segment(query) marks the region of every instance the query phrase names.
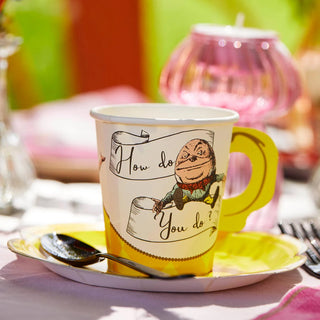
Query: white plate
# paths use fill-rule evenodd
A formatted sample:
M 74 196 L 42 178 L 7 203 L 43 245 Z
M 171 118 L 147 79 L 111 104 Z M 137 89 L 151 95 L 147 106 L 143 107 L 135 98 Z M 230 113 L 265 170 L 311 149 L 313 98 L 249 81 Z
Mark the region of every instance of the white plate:
M 72 280 L 90 285 L 131 290 L 166 292 L 206 292 L 224 290 L 252 284 L 263 280 L 272 275 L 292 270 L 300 266 L 305 262 L 305 258 L 302 254 L 306 249 L 303 243 L 292 237 L 281 235 L 273 235 L 265 233 L 255 232 L 231 233 L 224 236 L 216 245 L 215 261 L 212 274 L 208 276 L 174 280 L 163 280 L 140 277 L 132 277 L 113 274 L 107 272 L 107 261 L 102 262 L 83 268 L 78 268 L 67 265 L 44 255 L 39 250 L 39 237 L 43 234 L 49 232 L 71 233 L 88 242 L 99 249 L 104 249 L 104 233 L 87 225 L 56 225 L 43 228 L 36 228 L 25 230 L 22 234 L 22 238 L 8 241 L 9 249 L 19 255 L 34 259 L 42 264 L 55 273 Z

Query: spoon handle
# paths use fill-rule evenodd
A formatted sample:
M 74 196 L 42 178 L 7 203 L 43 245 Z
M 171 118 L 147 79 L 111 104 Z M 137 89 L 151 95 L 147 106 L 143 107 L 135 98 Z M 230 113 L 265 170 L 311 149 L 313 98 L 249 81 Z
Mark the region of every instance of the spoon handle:
M 124 265 L 135 270 L 143 273 L 153 278 L 164 279 L 176 279 L 192 277 L 195 275 L 189 274 L 174 276 L 149 267 L 128 259 L 110 254 L 108 253 L 98 253 L 97 256 L 102 257 L 104 257 Z

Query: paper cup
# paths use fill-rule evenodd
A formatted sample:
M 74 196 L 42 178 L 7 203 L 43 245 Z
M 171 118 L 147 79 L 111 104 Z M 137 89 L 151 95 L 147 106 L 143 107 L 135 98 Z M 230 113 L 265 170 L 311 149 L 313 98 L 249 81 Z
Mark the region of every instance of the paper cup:
M 277 155 L 275 146 L 267 135 L 259 131 L 246 128 L 234 128 L 233 124 L 238 120 L 238 114 L 231 110 L 208 107 L 162 104 L 131 104 L 129 105 L 113 105 L 97 107 L 91 110 L 91 116 L 96 120 L 97 142 L 99 157 L 99 173 L 102 192 L 106 234 L 108 252 L 127 258 L 172 274 L 193 273 L 197 275 L 205 275 L 212 271 L 215 242 L 217 238 L 218 230 L 231 231 L 241 230 L 249 213 L 267 203 L 272 197 L 276 175 Z M 243 152 L 250 158 L 253 165 L 252 178 L 244 194 L 232 199 L 222 200 L 231 145 L 232 151 Z M 109 262 L 109 271 L 129 275 L 142 275 L 114 262 Z M 231 209 L 221 211 L 222 203 Z

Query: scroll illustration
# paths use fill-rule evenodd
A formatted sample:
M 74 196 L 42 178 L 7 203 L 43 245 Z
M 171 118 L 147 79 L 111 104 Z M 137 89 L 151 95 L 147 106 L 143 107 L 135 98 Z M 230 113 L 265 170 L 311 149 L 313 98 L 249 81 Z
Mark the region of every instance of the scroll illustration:
M 143 195 L 132 199 L 127 228 L 127 233 L 140 240 L 151 242 L 171 242 L 183 240 L 205 233 L 210 237 L 216 229 L 221 198 L 221 184 L 225 177 L 224 173 L 216 173 L 216 160 L 213 147 L 214 143 L 214 132 L 207 130 L 196 129 L 177 133 L 152 140 L 147 132 L 141 131 L 140 136 L 127 132 L 117 131 L 112 136 L 109 168 L 112 173 L 122 179 L 137 180 L 145 180 L 166 179 L 174 176 L 176 181 L 172 186 L 172 179 L 168 179 L 168 188 L 159 200 L 153 196 L 151 189 L 149 195 Z

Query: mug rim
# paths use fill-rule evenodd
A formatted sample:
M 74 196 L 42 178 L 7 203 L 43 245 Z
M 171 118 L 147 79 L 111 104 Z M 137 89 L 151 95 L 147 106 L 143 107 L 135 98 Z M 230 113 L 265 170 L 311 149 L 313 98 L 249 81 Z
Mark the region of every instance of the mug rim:
M 227 39 L 248 40 L 273 40 L 277 39 L 277 33 L 272 30 L 261 29 L 246 27 L 241 27 L 229 25 L 222 25 L 206 23 L 200 23 L 192 26 L 191 31 L 198 35 L 223 38 Z
M 235 111 L 230 109 L 211 106 L 191 105 L 187 105 L 167 103 L 129 103 L 127 104 L 114 104 L 97 106 L 91 109 L 90 112 L 91 117 L 98 121 L 113 123 L 133 124 L 164 125 L 190 125 L 216 123 L 235 123 L 239 118 L 239 114 Z M 144 109 L 145 112 L 147 108 L 152 109 L 152 110 L 148 116 L 144 111 L 144 116 L 126 115 L 118 115 L 116 111 L 124 111 L 124 109 L 135 109 L 137 108 Z M 170 113 L 167 117 L 157 115 L 157 108 L 163 115 L 165 111 L 173 110 L 174 107 L 176 114 L 179 110 L 179 116 L 175 116 Z M 182 109 L 190 111 L 194 110 L 195 117 L 183 117 L 181 110 Z M 113 112 L 106 113 L 108 110 Z

